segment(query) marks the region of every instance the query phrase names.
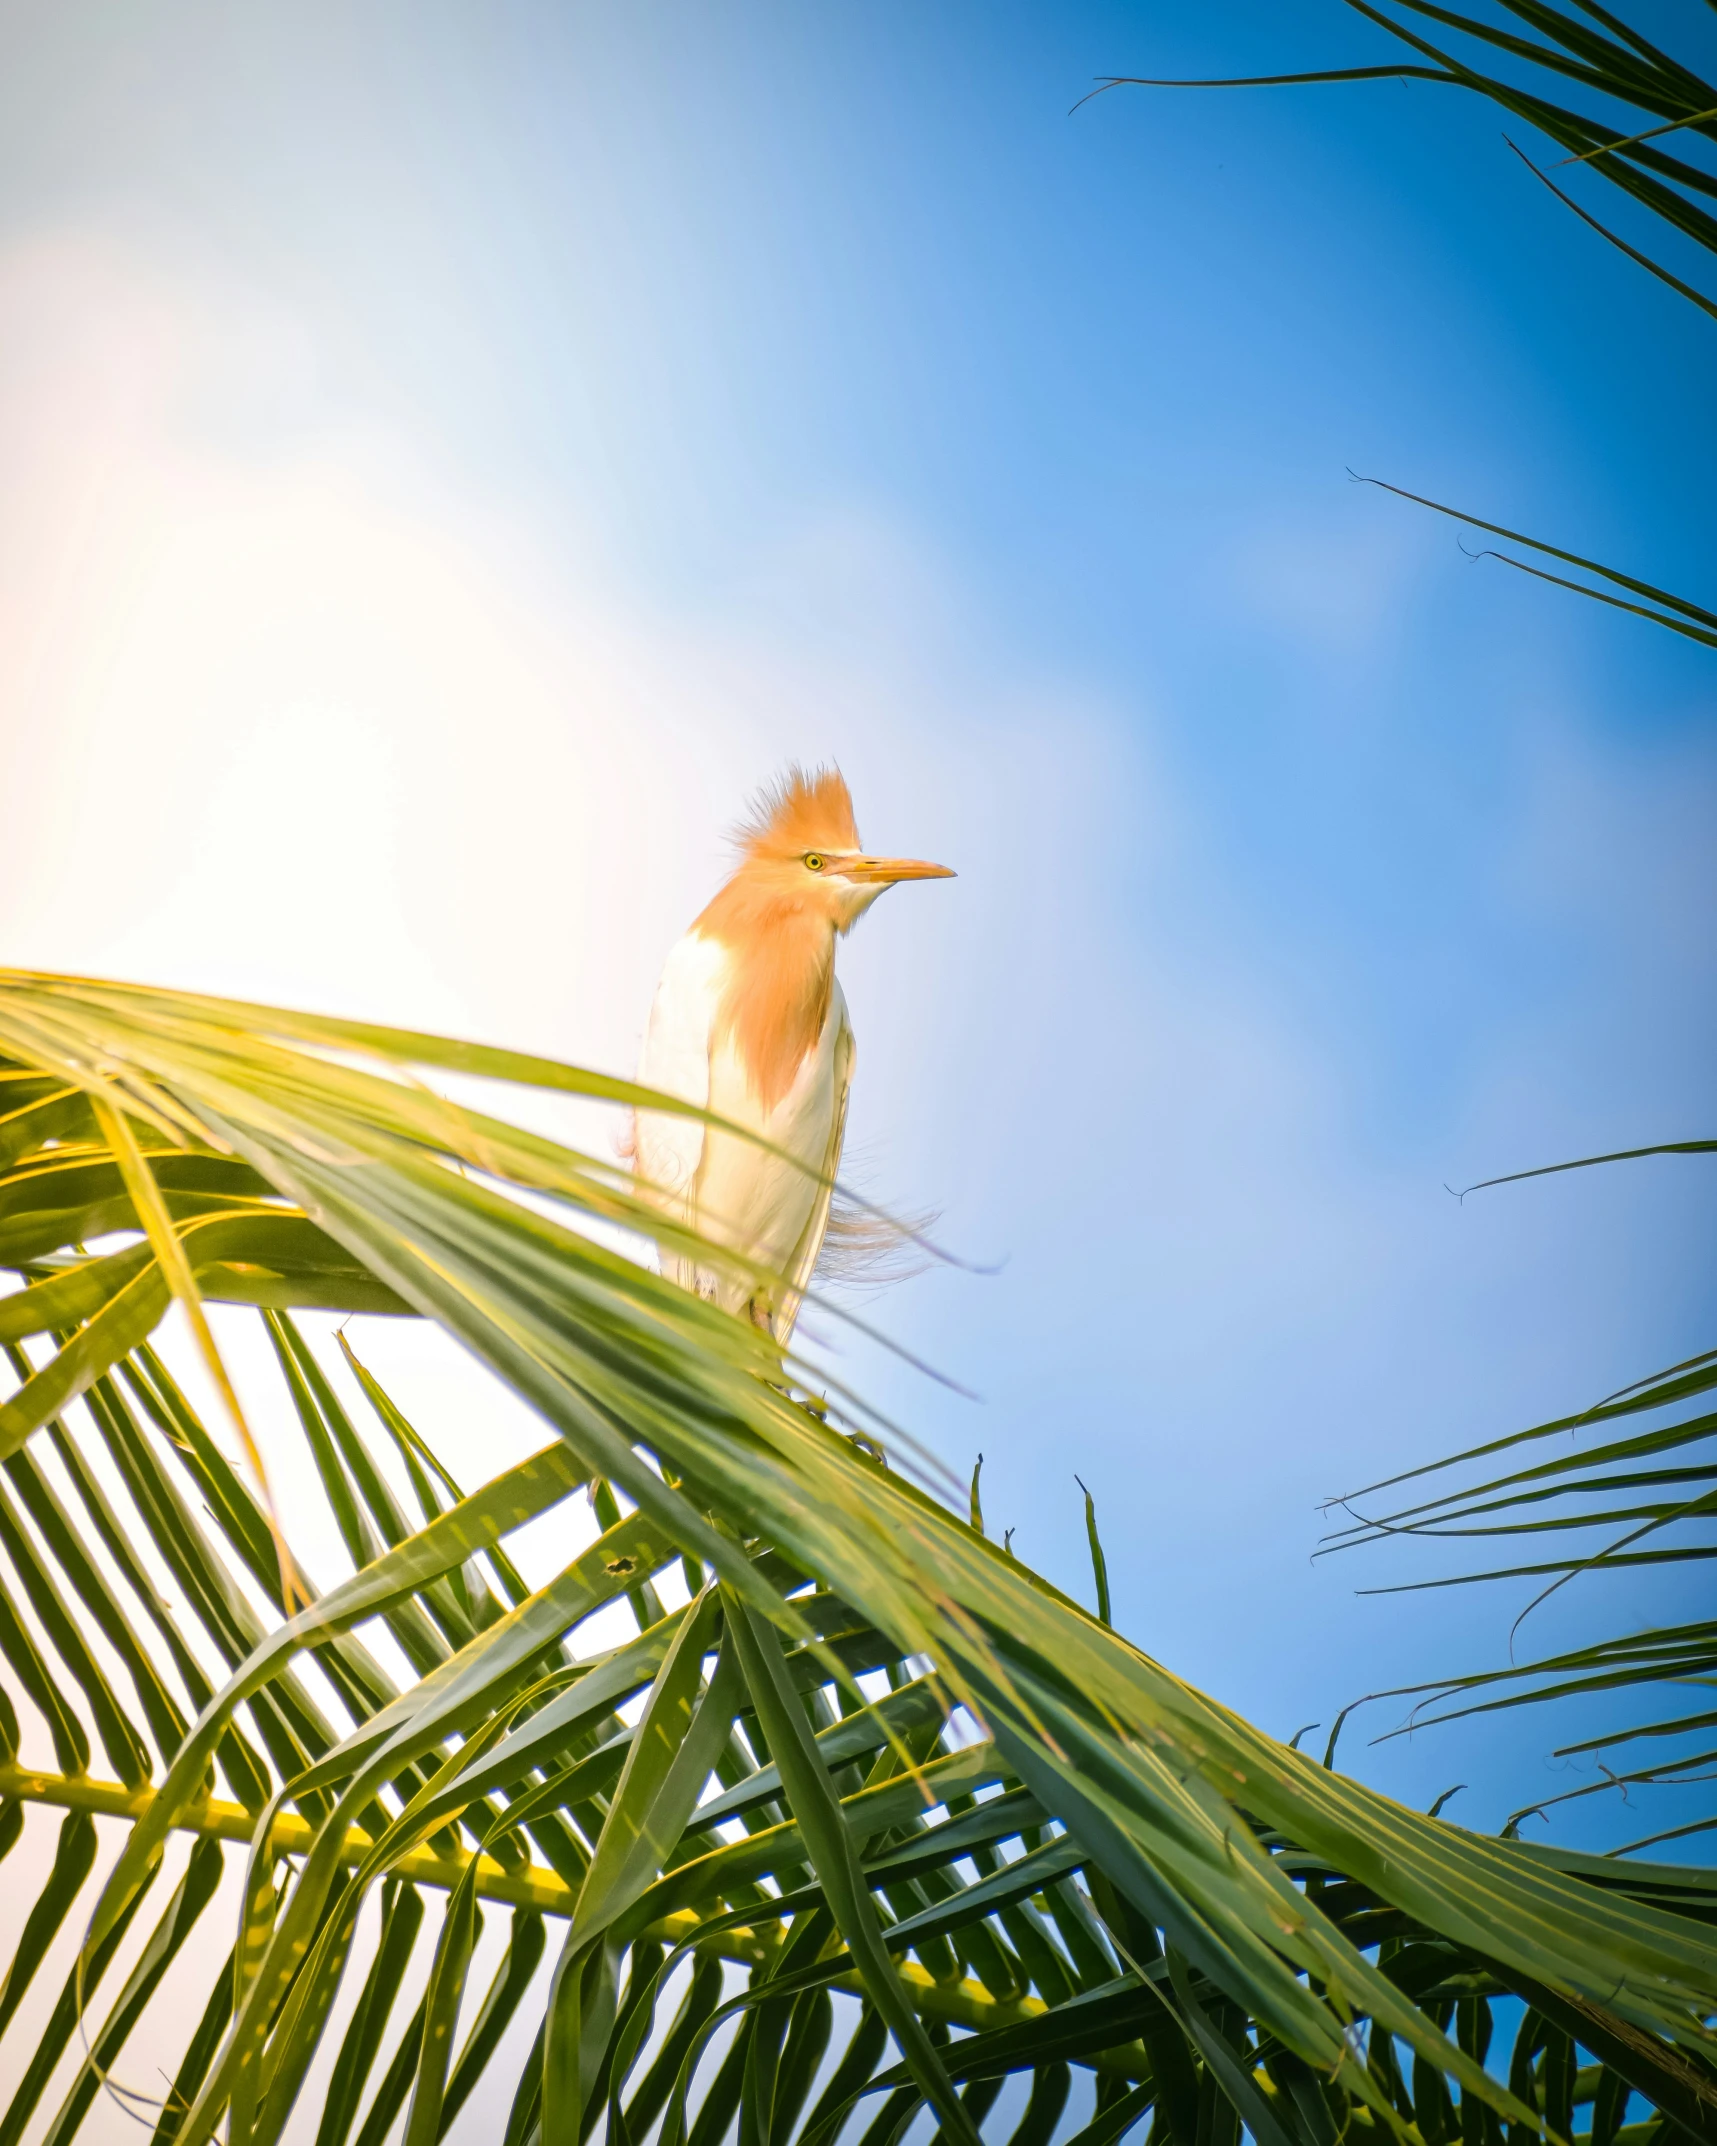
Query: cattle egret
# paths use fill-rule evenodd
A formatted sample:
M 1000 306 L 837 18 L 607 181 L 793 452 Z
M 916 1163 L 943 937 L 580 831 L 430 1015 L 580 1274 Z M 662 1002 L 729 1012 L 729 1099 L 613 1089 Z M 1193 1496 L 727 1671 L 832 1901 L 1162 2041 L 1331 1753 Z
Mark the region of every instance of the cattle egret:
M 955 876 L 938 863 L 868 855 L 861 847 L 846 783 L 836 769 L 791 769 L 758 799 L 739 836 L 738 868 L 667 958 L 649 1018 L 638 1071 L 641 1084 L 683 1099 L 759 1136 L 782 1155 L 693 1117 L 639 1111 L 633 1145 L 636 1169 L 651 1198 L 674 1218 L 767 1271 L 766 1281 L 663 1251 L 663 1272 L 703 1298 L 748 1317 L 783 1343 L 788 1338 L 828 1229 L 832 1181 L 840 1159 L 854 1059 L 853 1031 L 835 969 L 835 943 L 888 887 L 902 881 Z

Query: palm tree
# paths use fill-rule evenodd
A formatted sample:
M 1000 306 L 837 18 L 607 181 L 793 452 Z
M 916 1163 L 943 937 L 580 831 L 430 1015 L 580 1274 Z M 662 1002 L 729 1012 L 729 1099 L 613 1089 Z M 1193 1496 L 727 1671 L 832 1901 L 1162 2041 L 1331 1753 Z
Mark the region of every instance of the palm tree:
M 0 1409 L 0 1636 L 22 1719 L 0 1712 L 0 1847 L 14 1849 L 31 1805 L 66 1813 L 0 1994 L 3 2030 L 60 1930 L 83 1930 L 75 1964 L 33 2046 L 4 2048 L 0 2146 L 41 2122 L 61 2146 L 108 2094 L 171 2140 L 270 2146 L 301 2102 L 322 2146 L 433 2142 L 482 2088 L 485 2138 L 530 2141 L 892 2141 L 926 2107 L 943 2138 L 971 2139 L 1016 2073 L 1006 2127 L 1023 2146 L 1062 2134 L 1073 2066 L 1094 2077 L 1091 2146 L 1146 2120 L 1168 2146 L 1327 2146 L 1350 2133 L 1482 2146 L 1588 2125 L 1592 2145 L 1717 2130 L 1717 1875 L 1484 1838 L 1397 1804 L 1250 1727 L 1047 1583 L 927 1488 L 908 1442 L 849 1393 L 813 1397 L 795 1360 L 617 1249 L 616 1230 L 692 1250 L 615 1165 L 530 1132 L 503 1113 L 509 1088 L 636 1103 L 627 1083 L 491 1048 L 165 991 L 16 972 L 0 975 L 0 1259 L 19 1279 L 0 1314 L 19 1386 Z M 369 1415 L 360 1429 L 293 1315 L 302 1307 L 433 1320 L 544 1422 L 542 1452 L 465 1492 L 349 1349 Z M 256 1308 L 353 1570 L 320 1592 L 222 1447 L 243 1429 L 202 1305 Z M 230 1859 L 243 1870 L 242 1915 L 160 2097 L 143 2092 L 129 2042 L 156 1990 L 203 1955 L 185 1948 Z M 506 1546 L 527 1521 L 585 1497 L 601 1532 L 543 1586 L 527 1586 Z M 213 1436 L 150 1339 L 177 1301 L 235 1420 Z M 466 1988 L 483 1916 L 507 1918 L 505 1956 L 485 1990 Z M 127 1827 L 118 1860 L 95 1880 L 96 1817 Z M 403 2023 L 392 2015 L 416 1961 L 424 1994 Z

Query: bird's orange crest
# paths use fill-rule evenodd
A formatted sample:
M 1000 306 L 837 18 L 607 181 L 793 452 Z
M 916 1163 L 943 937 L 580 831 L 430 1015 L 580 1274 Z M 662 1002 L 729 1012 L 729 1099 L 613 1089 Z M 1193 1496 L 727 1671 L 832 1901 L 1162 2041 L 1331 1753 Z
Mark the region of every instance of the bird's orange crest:
M 810 850 L 855 851 L 861 847 L 848 787 L 837 767 L 819 767 L 808 771 L 791 763 L 776 780 L 763 788 L 753 800 L 749 812 L 733 833 L 737 845 L 747 858 L 797 856 Z

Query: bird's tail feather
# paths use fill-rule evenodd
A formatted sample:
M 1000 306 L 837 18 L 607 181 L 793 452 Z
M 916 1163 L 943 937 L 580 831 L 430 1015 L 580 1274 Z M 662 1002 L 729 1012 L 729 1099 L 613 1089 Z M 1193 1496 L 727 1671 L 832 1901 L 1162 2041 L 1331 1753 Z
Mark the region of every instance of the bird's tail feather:
M 925 1242 L 941 1218 L 935 1211 L 895 1215 L 835 1190 L 826 1231 L 814 1272 L 813 1285 L 874 1291 L 893 1286 L 929 1269 L 937 1261 Z

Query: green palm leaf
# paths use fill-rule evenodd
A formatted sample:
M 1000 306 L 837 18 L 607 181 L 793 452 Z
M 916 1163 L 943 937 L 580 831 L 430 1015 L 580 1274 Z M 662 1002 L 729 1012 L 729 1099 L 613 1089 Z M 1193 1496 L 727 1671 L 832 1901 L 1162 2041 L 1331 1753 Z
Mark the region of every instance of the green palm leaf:
M 1514 1637 L 1533 1611 L 1564 1586 L 1637 1570 L 1702 1564 L 1717 1556 L 1717 1410 L 1676 1413 L 1717 1389 L 1716 1350 L 1655 1372 L 1577 1415 L 1562 1417 L 1428 1463 L 1335 1501 L 1350 1520 L 1326 1538 L 1320 1555 L 1404 1538 L 1525 1542 L 1539 1553 L 1531 1563 L 1493 1566 L 1365 1591 L 1390 1592 L 1526 1578 L 1541 1582 L 1515 1620 Z M 1559 1747 L 1556 1757 L 1599 1756 L 1601 1777 L 1513 1814 L 1507 1830 L 1570 1801 L 1652 1785 L 1686 1788 L 1717 1781 L 1717 1753 L 1685 1750 L 1617 1773 L 1601 1755 L 1646 1740 L 1691 1738 L 1717 1720 L 1700 1699 L 1717 1686 L 1717 1626 L 1702 1619 L 1677 1625 L 1613 1630 L 1579 1648 L 1371 1695 L 1415 1700 L 1411 1724 L 1425 1726 L 1527 1705 L 1606 1694 L 1622 1708 L 1603 1732 Z M 1468 1190 L 1660 1155 L 1683 1156 L 1717 1151 L 1717 1141 L 1691 1140 L 1616 1152 L 1508 1174 Z M 1689 1823 L 1645 1836 L 1620 1853 L 1717 1828 L 1717 1801 Z M 1526 1460 L 1495 1475 L 1489 1470 L 1503 1453 Z M 1384 1501 L 1409 1483 L 1417 1486 L 1409 1503 Z M 1459 1488 L 1432 1488 L 1451 1471 L 1460 1471 Z M 1547 1458 L 1527 1457 L 1546 1440 L 1556 1441 Z
M 84 1497 L 92 1471 L 68 1471 L 97 1540 L 148 1541 L 196 1629 L 162 1657 L 121 1648 L 133 1689 L 92 1674 L 68 1708 L 43 1648 L 69 1669 L 146 1578 L 23 1495 L 0 1546 L 41 1581 L 7 1648 L 24 1702 L 60 1754 L 50 1775 L 6 1755 L 0 1798 L 127 1819 L 128 1841 L 91 1904 L 67 2034 L 118 1953 L 175 1836 L 246 1844 L 245 1916 L 156 2128 L 162 2140 L 277 2139 L 328 2036 L 338 2033 L 321 2140 L 436 2139 L 518 2027 L 541 2023 L 505 2132 L 518 2146 L 661 2129 L 663 2139 L 891 2137 L 926 2103 L 949 2132 L 978 2127 L 1010 2073 L 1030 2080 L 1026 2140 L 1062 2121 L 1070 2064 L 1096 2080 L 1090 2137 L 1116 2138 L 1147 2116 L 1177 2146 L 1202 2146 L 1242 2125 L 1279 2146 L 1325 2146 L 1347 2126 L 1433 2138 L 1445 2104 L 1552 2128 L 1562 2051 L 1581 2043 L 1612 2076 L 1703 2136 L 1717 2110 L 1709 1892 L 1646 1865 L 1617 1876 L 1413 1813 L 1262 1735 L 1069 1601 L 920 1485 L 910 1445 L 848 1393 L 805 1406 L 790 1358 L 614 1247 L 612 1226 L 663 1235 L 623 1171 L 429 1089 L 435 1074 L 631 1103 L 629 1085 L 502 1051 L 172 993 L 14 972 L 0 981 L 0 1056 L 41 1136 L 14 1129 L 0 1212 L 16 1246 L 19 1389 L 4 1406 L 11 1475 L 95 1441 L 135 1511 L 121 1522 Z M 318 1593 L 146 1343 L 173 1291 L 257 1304 L 353 1574 Z M 540 1415 L 555 1436 L 544 1452 L 463 1498 L 367 1373 L 375 1427 L 361 1431 L 290 1313 L 300 1303 L 434 1318 Z M 585 1484 L 603 1531 L 560 1572 L 526 1592 L 505 1540 Z M 93 2032 L 119 2092 L 127 2033 L 194 1914 L 182 1892 Z M 1550 2024 L 1510 2079 L 1484 2063 L 1490 2000 L 1514 1992 Z M 482 1994 L 470 1979 L 481 1914 L 512 1914 L 507 1960 Z M 62 2059 L 45 2043 L 0 2131 L 15 2137 Z M 84 1883 L 75 1834 L 37 1927 L 56 1927 Z M 351 1965 L 361 1904 L 381 1889 L 382 1948 L 361 1976 Z M 410 2020 L 389 2018 L 401 1961 L 422 1955 L 430 1979 Z M 414 1527 L 375 1454 L 379 1436 L 398 1458 L 427 1517 Z M 139 1778 L 91 1778 L 85 1716 Z M 92 2072 L 72 2079 L 55 2138 L 70 2138 L 91 2103 Z M 399 1683 L 360 1635 L 386 1629 L 411 1673 Z M 157 1779 L 148 1737 L 189 1722 Z M 595 1625 L 626 1605 L 636 1637 Z M 715 1961 L 743 1977 L 724 2002 Z M 430 1932 L 422 1893 L 448 1901 Z
M 1091 95 L 1122 87 L 1207 88 L 1291 87 L 1390 80 L 1433 83 L 1476 94 L 1539 132 L 1563 151 L 1562 164 L 1588 166 L 1675 232 L 1709 252 L 1717 252 L 1717 214 L 1701 204 L 1717 200 L 1717 172 L 1661 145 L 1674 135 L 1691 144 L 1717 144 L 1717 87 L 1593 0 L 1577 0 L 1577 12 L 1531 0 L 1497 0 L 1501 11 L 1532 34 L 1429 0 L 1346 0 L 1346 4 L 1415 55 L 1403 63 L 1192 80 L 1133 76 L 1106 77 Z M 1717 613 L 1566 549 L 1389 484 L 1383 489 L 1573 566 L 1593 579 L 1575 580 L 1502 553 L 1480 553 L 1533 576 L 1649 621 L 1705 646 L 1717 646 Z M 1594 216 L 1510 138 L 1507 145 L 1559 201 L 1599 236 L 1708 316 L 1717 319 L 1717 300 Z M 1575 111 L 1545 92 L 1549 85 L 1571 82 L 1604 105 Z M 1608 106 L 1625 113 L 1620 125 L 1604 114 Z M 1513 63 L 1508 75 L 1491 71 L 1500 62 Z

